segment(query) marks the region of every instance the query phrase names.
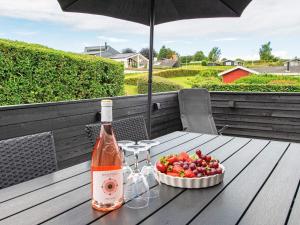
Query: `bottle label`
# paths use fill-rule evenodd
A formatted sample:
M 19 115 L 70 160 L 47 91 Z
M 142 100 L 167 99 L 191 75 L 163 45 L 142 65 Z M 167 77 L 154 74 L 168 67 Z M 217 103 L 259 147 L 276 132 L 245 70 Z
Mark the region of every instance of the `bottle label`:
M 93 199 L 98 202 L 104 204 L 114 203 L 114 202 L 119 200 L 119 199 L 123 198 L 123 176 L 122 169 L 117 169 L 119 170 L 99 171 L 92 171 L 93 181 Z

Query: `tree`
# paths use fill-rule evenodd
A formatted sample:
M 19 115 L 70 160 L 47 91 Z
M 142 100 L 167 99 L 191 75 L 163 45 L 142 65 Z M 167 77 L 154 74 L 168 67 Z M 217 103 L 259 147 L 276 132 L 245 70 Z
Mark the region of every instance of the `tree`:
M 206 59 L 206 57 L 204 53 L 202 52 L 204 51 L 197 51 L 194 55 L 193 60 L 196 61 L 201 61 Z
M 136 53 L 136 51 L 130 48 L 126 48 L 122 50 L 122 53 Z
M 209 52 L 208 56 L 208 60 L 212 62 L 217 62 L 219 59 L 221 55 L 221 51 L 220 48 L 216 47 L 215 47 Z
M 189 56 L 181 56 L 180 59 L 181 63 L 183 63 L 183 64 L 191 62 L 193 60 L 193 56 L 187 55 Z
M 271 61 L 275 58 L 274 57 L 272 54 L 271 42 L 270 41 L 262 45 L 260 49 L 259 50 L 260 60 L 267 61 Z
M 148 59 L 151 57 L 149 57 L 150 53 L 149 48 L 142 48 L 139 53 L 141 54 Z M 153 49 L 153 57 L 156 57 L 157 55 L 157 51 L 156 53 L 155 49 Z
M 175 54 L 177 53 L 169 48 L 167 48 L 163 45 L 160 50 L 158 54 L 158 60 L 165 59 L 171 59 L 174 54 Z

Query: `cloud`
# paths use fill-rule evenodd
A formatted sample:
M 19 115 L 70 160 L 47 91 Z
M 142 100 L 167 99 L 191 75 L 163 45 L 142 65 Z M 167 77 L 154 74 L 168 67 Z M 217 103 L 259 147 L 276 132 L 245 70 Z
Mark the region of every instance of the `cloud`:
M 227 38 L 223 38 L 215 39 L 212 41 L 217 42 L 232 41 L 240 40 L 238 39 L 240 38 L 229 37 Z
M 286 59 L 289 58 L 293 58 L 291 57 L 290 57 L 287 51 L 283 50 L 277 50 L 275 51 L 274 49 L 273 54 L 274 55 L 280 58 L 284 58 Z
M 39 33 L 35 31 L 16 31 L 14 32 L 13 33 L 19 36 L 33 36 Z
M 119 38 L 104 36 L 99 36 L 97 37 L 99 40 L 106 41 L 114 43 L 121 43 L 128 42 L 128 41 L 127 39 Z
M 293 34 L 300 34 L 300 13 L 298 13 L 300 6 L 300 1 L 296 0 L 262 0 L 253 0 L 246 9 L 241 18 L 223 18 L 186 20 L 168 23 L 157 26 L 155 31 L 158 38 L 177 36 L 175 37 L 209 37 L 218 36 L 213 39 L 220 39 L 220 35 L 234 35 L 234 34 L 247 36 L 256 35 L 262 36 L 277 35 L 283 35 L 287 36 Z M 62 12 L 56 0 L 1 0 L 0 9 L 0 15 L 9 17 L 20 18 L 37 21 L 49 21 L 67 25 L 75 29 L 83 30 L 106 31 L 117 33 L 137 34 L 141 35 L 148 36 L 148 29 L 146 26 L 117 19 L 101 16 Z

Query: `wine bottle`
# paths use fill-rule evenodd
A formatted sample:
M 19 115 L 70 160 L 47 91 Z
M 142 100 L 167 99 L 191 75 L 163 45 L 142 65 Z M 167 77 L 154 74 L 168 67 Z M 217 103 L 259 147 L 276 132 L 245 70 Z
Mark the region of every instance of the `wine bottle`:
M 112 100 L 101 100 L 101 123 L 100 133 L 97 139 L 93 150 L 92 157 L 91 167 L 92 185 L 92 207 L 97 210 L 102 211 L 110 211 L 120 207 L 123 202 L 123 185 L 122 162 L 122 156 L 119 150 L 112 126 Z

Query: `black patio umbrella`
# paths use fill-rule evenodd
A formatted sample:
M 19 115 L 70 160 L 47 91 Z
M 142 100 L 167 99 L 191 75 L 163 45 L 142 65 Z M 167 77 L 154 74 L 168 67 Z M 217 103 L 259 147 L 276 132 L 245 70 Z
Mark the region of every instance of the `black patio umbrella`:
M 153 55 L 153 43 L 154 25 L 172 21 L 186 19 L 203 18 L 226 17 L 240 17 L 243 11 L 252 0 L 58 0 L 59 3 L 63 11 L 85 13 L 101 15 L 122 19 L 139 23 L 150 26 L 149 66 L 148 83 L 148 99 L 147 122 L 148 134 L 151 135 L 151 122 L 152 100 L 152 77 Z

